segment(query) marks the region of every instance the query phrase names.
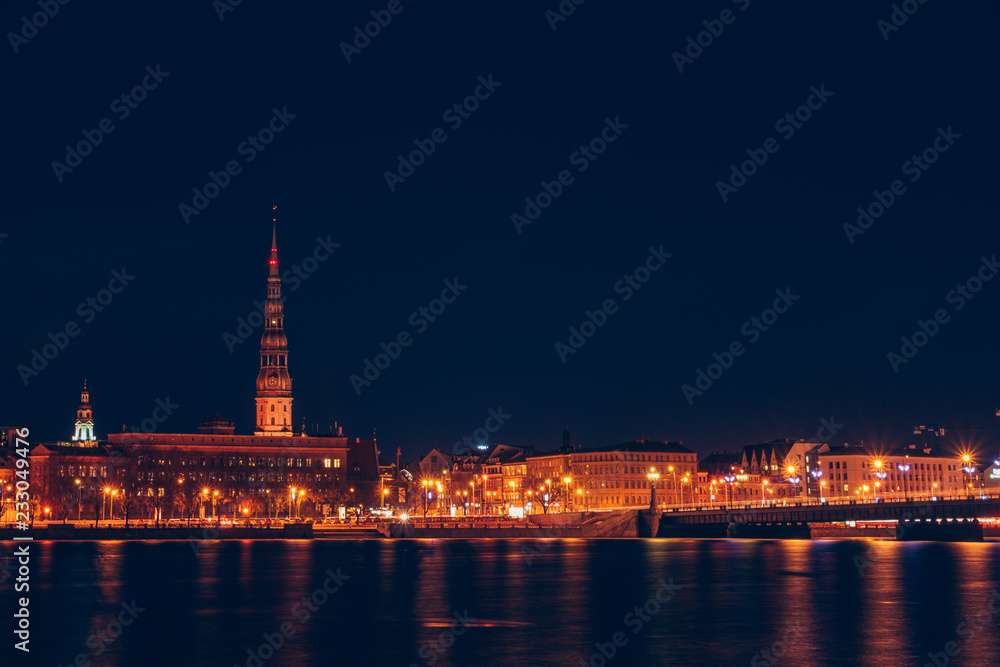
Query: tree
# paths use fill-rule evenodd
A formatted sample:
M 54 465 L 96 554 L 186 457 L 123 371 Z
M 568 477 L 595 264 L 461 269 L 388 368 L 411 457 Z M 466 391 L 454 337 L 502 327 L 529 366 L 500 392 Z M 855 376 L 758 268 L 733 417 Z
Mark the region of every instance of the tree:
M 530 491 L 535 502 L 541 506 L 543 514 L 547 514 L 549 507 L 554 504 L 565 499 L 566 493 L 566 488 L 561 479 L 545 478 L 532 478 L 527 483 L 526 492 Z
M 134 513 L 146 504 L 149 486 L 144 478 L 146 474 L 146 466 L 149 452 L 138 448 L 133 448 L 129 455 L 123 457 L 115 472 L 117 477 L 115 487 L 112 493 L 112 504 L 117 503 L 125 519 L 125 527 L 128 528 L 130 519 Z
M 194 513 L 198 512 L 199 507 L 202 501 L 202 496 L 200 488 L 196 481 L 188 479 L 182 481 L 178 481 L 179 492 L 174 495 L 174 502 L 181 510 L 183 515 L 187 520 L 189 525 Z

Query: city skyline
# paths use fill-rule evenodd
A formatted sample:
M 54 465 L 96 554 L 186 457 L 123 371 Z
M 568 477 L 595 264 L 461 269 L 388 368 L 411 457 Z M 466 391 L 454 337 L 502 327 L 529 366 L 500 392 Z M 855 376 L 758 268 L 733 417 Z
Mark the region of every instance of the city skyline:
M 982 428 L 985 445 L 996 448 L 998 399 L 989 369 L 997 363 L 994 267 L 989 173 L 997 137 L 988 88 L 988 39 L 964 39 L 944 52 L 924 48 L 934 31 L 969 28 L 957 14 L 924 12 L 885 34 L 883 7 L 845 14 L 822 8 L 780 8 L 723 2 L 729 24 L 699 8 L 647 7 L 645 19 L 607 7 L 580 6 L 563 20 L 520 7 L 464 8 L 462 30 L 441 30 L 457 17 L 447 8 L 408 5 L 361 48 L 353 28 L 371 20 L 368 6 L 321 8 L 315 22 L 278 7 L 205 13 L 194 8 L 99 10 L 69 20 L 65 9 L 12 54 L 11 84 L 28 101 L 12 110 L 11 152 L 24 158 L 10 185 L 25 196 L 10 202 L 0 241 L 0 272 L 16 289 L 9 306 L 19 319 L 7 337 L 7 422 L 35 424 L 44 439 L 63 439 L 57 421 L 88 377 L 101 434 L 140 424 L 167 397 L 179 407 L 163 427 L 186 432 L 217 410 L 248 433 L 255 407 L 245 388 L 260 331 L 238 335 L 262 299 L 257 283 L 272 205 L 278 205 L 296 395 L 294 426 L 338 424 L 403 449 L 407 458 L 470 435 L 500 406 L 510 417 L 490 441 L 557 445 L 564 425 L 586 446 L 647 436 L 682 441 L 702 454 L 781 437 L 812 437 L 827 419 L 843 425 L 838 435 L 850 441 L 889 441 L 920 423 Z M 369 385 L 355 382 L 367 365 L 404 333 L 414 339 Z M 41 371 L 31 368 L 33 352 L 53 342 L 49 335 L 68 339 Z M 432 321 L 422 315 L 451 283 L 460 294 Z M 164 32 L 145 36 L 114 25 L 163 24 Z M 315 59 L 314 44 L 329 42 L 331 62 Z M 614 46 L 620 34 L 632 34 L 628 50 Z M 54 53 L 80 53 L 52 67 Z M 858 46 L 848 58 L 841 51 L 845 38 Z M 93 34 L 114 47 L 90 49 Z M 193 48 L 178 48 L 176 35 L 188 35 Z M 759 51 L 758 40 L 783 46 Z
M 994 168 L 1000 142 L 995 66 L 1000 5 L 894 0 L 872 3 L 622 3 L 552 0 L 532 4 L 374 0 L 311 4 L 207 0 L 195 3 L 99 3 L 15 0 L 4 5 L 6 202 L 0 224 L 0 274 L 5 298 L 0 431 L 0 591 L 12 664 L 174 665 L 267 667 L 287 664 L 612 666 L 644 665 L 992 665 L 1000 647 L 1000 345 L 1000 272 Z
M 273 373 L 287 389 L 270 393 L 279 398 L 277 408 L 286 410 L 285 423 L 272 435 L 284 435 L 303 432 L 307 434 L 335 432 L 338 427 L 343 428 L 342 421 L 335 419 L 328 423 L 310 422 L 290 410 L 292 400 L 290 388 L 289 368 L 294 368 L 294 362 L 285 362 L 283 357 L 288 356 L 288 345 L 283 330 L 285 296 L 281 292 L 282 285 L 290 282 L 295 290 L 299 287 L 302 274 L 298 265 L 288 267 L 278 258 L 277 243 L 277 217 L 272 217 L 272 240 L 267 261 L 268 271 L 268 289 L 266 298 L 254 301 L 254 310 L 245 318 L 239 319 L 232 331 L 223 333 L 224 344 L 235 352 L 236 347 L 253 341 L 258 331 L 265 335 L 260 344 L 268 349 L 259 350 L 263 360 L 268 358 L 265 352 L 283 353 L 278 358 L 277 353 L 268 365 L 262 360 L 257 383 L 258 395 L 255 412 L 261 412 L 275 400 L 268 397 L 267 374 L 268 368 L 273 366 Z M 408 461 L 434 448 L 454 454 L 465 452 L 470 441 L 475 445 L 508 444 L 533 447 L 537 451 L 553 450 L 559 445 L 555 437 L 537 436 L 521 442 L 510 442 L 488 436 L 500 430 L 512 416 L 505 413 L 502 405 L 495 410 L 491 408 L 486 411 L 486 424 L 493 420 L 496 426 L 488 429 L 479 427 L 457 439 L 453 448 L 442 442 L 429 442 L 417 452 L 409 441 L 389 443 L 390 447 L 406 447 Z M 938 426 L 962 433 L 960 440 L 963 450 L 978 452 L 985 459 L 994 457 L 996 443 L 990 439 L 990 429 L 980 423 L 956 426 L 924 420 L 907 426 L 898 426 L 892 431 L 884 431 L 874 437 L 869 436 L 868 447 L 886 449 L 899 446 L 917 426 L 930 425 Z M 700 456 L 723 451 L 737 451 L 749 442 L 764 442 L 774 439 L 797 438 L 819 442 L 851 442 L 852 431 L 848 425 L 839 422 L 836 415 L 818 417 L 816 433 L 787 433 L 755 438 L 750 436 L 722 447 L 697 447 L 698 443 L 689 443 Z M 398 342 L 391 340 L 389 344 L 382 344 L 372 363 L 366 364 L 365 369 L 351 375 L 351 383 L 359 396 L 360 389 L 370 387 L 378 377 L 413 341 L 413 337 L 404 337 Z M 123 424 L 123 431 L 149 432 L 149 427 L 141 422 L 154 425 L 152 430 L 163 430 L 158 426 L 170 417 L 180 407 L 168 396 L 164 399 L 156 398 L 154 410 L 166 415 L 152 419 L 145 417 L 136 425 Z M 745 348 L 731 347 L 727 352 L 713 354 L 714 362 L 706 367 L 710 373 L 713 365 L 725 371 L 745 352 Z M 685 395 L 690 399 L 702 395 L 711 388 L 712 378 L 700 370 L 693 385 L 685 385 Z M 775 318 L 794 304 L 794 295 L 777 289 L 772 314 Z M 205 406 L 193 425 L 179 425 L 175 420 L 171 425 L 172 429 L 181 432 L 192 432 L 209 414 L 210 406 Z M 614 442 L 625 439 L 648 438 L 653 440 L 669 438 L 643 433 L 621 433 Z M 752 318 L 748 323 L 758 336 L 764 333 L 759 329 L 766 329 L 766 319 Z M 427 319 L 434 320 L 434 313 L 424 309 L 413 312 L 422 316 L 416 319 L 427 325 Z M 461 295 L 461 283 L 451 283 L 451 304 Z M 59 335 L 46 344 L 49 350 L 61 351 Z M 91 424 L 89 428 L 92 435 L 117 433 L 111 429 L 102 430 Z M 255 424 L 253 432 L 267 436 L 272 429 L 262 429 L 263 424 Z M 29 381 L 41 374 L 37 371 L 29 374 L 23 367 L 18 370 Z M 318 247 L 332 248 L 335 244 L 317 239 Z M 864 434 L 871 434 L 870 429 L 852 442 L 865 445 Z M 129 275 L 124 266 L 121 273 L 126 278 L 122 281 L 127 283 Z M 268 337 L 267 331 L 277 332 L 279 338 Z M 599 446 L 609 443 L 591 442 L 585 446 Z M 237 420 L 237 432 L 250 432 L 247 428 L 242 430 Z M 279 215 L 275 204 L 271 209 L 274 216 Z M 378 371 L 375 376 L 366 374 L 366 370 Z M 47 441 L 57 441 L 61 438 L 42 438 Z M 84 393 L 89 394 L 84 377 Z M 67 334 L 63 339 L 67 342 L 72 338 Z M 479 433 L 488 433 L 484 440 Z M 213 415 L 219 414 L 220 410 L 213 410 Z M 614 315 L 609 310 L 604 316 Z M 636 285 L 630 281 L 624 285 Z M 787 306 L 781 311 L 780 304 Z M 574 445 L 582 446 L 579 440 Z M 91 407 L 87 403 L 88 415 Z M 448 304 L 442 303 L 442 310 Z M 502 416 L 498 419 L 494 418 L 497 414 Z M 77 439 L 75 432 L 72 440 Z

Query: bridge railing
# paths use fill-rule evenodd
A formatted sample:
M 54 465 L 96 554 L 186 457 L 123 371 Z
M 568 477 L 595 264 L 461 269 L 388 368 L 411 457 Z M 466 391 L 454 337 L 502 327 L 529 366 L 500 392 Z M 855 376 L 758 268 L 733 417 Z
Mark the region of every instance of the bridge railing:
M 905 499 L 891 499 L 880 498 L 868 500 L 856 499 L 828 499 L 822 502 L 818 500 L 807 499 L 788 501 L 775 501 L 764 503 L 728 503 L 703 506 L 681 505 L 661 505 L 660 509 L 665 513 L 723 511 L 727 510 L 766 509 L 780 510 L 785 509 L 808 508 L 819 508 L 831 506 L 878 506 L 889 505 L 898 506 L 955 501 L 968 502 L 1000 500 L 1000 494 L 978 494 L 976 495 L 956 495 L 925 497 L 912 497 Z

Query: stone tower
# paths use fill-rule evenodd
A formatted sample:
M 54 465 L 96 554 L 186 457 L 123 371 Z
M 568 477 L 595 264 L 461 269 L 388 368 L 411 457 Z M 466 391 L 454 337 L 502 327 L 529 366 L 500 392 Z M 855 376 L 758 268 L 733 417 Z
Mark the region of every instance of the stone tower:
M 94 433 L 94 425 L 92 415 L 92 409 L 89 400 L 89 392 L 86 385 L 86 379 L 84 379 L 83 391 L 81 393 L 81 401 L 77 410 L 77 418 L 75 424 L 75 429 L 72 441 L 85 445 L 89 445 L 96 444 L 96 439 Z
M 276 240 L 276 221 L 273 220 L 272 240 L 269 264 L 268 291 L 264 309 L 264 321 L 265 329 L 261 340 L 260 367 L 256 384 L 256 420 L 255 435 L 291 436 L 293 432 L 292 425 L 292 383 L 288 370 L 287 340 L 283 328 L 283 306 Z

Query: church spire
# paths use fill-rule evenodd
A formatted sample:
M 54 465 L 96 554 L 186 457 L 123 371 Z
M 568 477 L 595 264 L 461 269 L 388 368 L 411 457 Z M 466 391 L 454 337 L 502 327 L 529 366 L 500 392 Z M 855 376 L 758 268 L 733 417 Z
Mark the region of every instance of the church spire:
M 273 224 L 272 231 L 272 236 L 271 251 L 269 263 L 270 271 L 269 276 L 274 277 L 279 276 L 278 267 L 278 259 L 276 239 L 276 217 L 271 219 Z M 276 204 L 271 210 L 276 211 Z
M 255 428 L 255 435 L 292 435 L 292 406 L 291 380 L 288 370 L 288 358 L 287 341 L 283 327 L 283 303 L 276 238 L 276 217 L 272 217 L 272 239 L 269 263 L 268 292 L 264 308 L 265 330 L 261 340 L 261 362 L 256 384 L 257 390 Z M 277 206 L 273 206 L 272 211 L 276 211 Z
M 92 417 L 92 409 L 89 400 L 89 392 L 86 385 L 86 377 L 84 380 L 80 403 L 78 407 L 74 433 L 72 440 L 84 446 L 90 446 L 96 444 L 94 433 L 94 425 Z

